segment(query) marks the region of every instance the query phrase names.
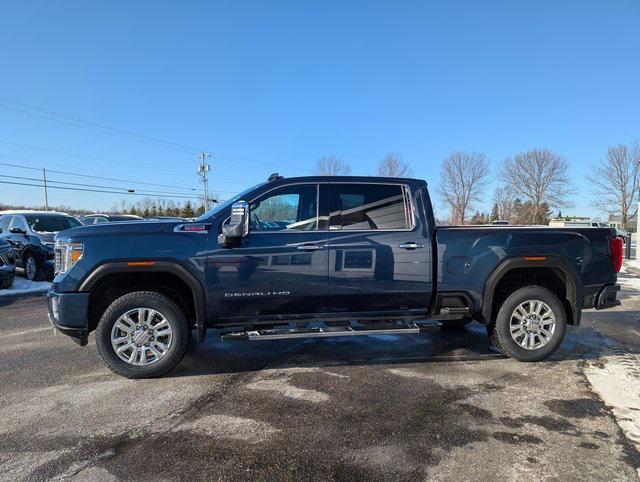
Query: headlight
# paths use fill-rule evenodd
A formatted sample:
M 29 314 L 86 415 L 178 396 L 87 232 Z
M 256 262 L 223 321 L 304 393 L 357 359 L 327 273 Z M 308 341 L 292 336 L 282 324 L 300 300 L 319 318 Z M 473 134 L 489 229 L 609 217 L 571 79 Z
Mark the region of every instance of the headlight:
M 56 241 L 54 250 L 55 256 L 55 275 L 64 273 L 71 269 L 76 262 L 82 258 L 83 252 L 83 243 L 77 242 L 64 242 Z

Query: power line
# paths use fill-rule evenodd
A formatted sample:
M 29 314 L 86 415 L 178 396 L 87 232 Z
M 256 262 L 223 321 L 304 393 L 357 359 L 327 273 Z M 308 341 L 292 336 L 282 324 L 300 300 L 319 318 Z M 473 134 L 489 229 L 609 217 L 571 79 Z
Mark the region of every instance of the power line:
M 104 162 L 126 165 L 130 167 L 138 167 L 144 169 L 148 169 L 159 170 L 176 173 L 182 173 L 185 171 L 180 171 L 173 169 L 168 169 L 155 166 L 135 164 L 127 161 L 118 161 L 96 156 L 87 155 L 58 150 L 50 148 L 19 143 L 4 140 L 0 139 L 0 143 L 31 149 L 49 152 L 64 155 L 72 156 L 92 160 L 96 160 Z
M 179 150 L 186 153 L 192 154 L 200 152 L 200 149 L 187 145 L 165 140 L 158 138 L 111 126 L 49 109 L 15 100 L 4 97 L 0 97 L 0 107 L 20 112 L 49 120 L 60 122 L 69 125 L 124 138 L 131 140 L 169 149 Z M 285 167 L 297 170 L 309 170 L 300 167 L 286 164 L 254 159 L 222 153 L 214 150 L 213 154 L 219 157 L 246 162 Z M 8 103 L 13 105 L 5 105 Z
M 94 184 L 78 183 L 48 179 L 44 179 L 44 186 L 46 190 L 47 185 L 54 184 L 60 184 L 72 186 L 91 187 L 105 189 L 121 190 L 125 193 L 129 193 L 135 191 L 132 189 L 122 187 L 98 185 Z M 35 178 L 18 176 L 4 175 L 0 174 L 0 177 L 23 180 L 40 181 L 40 178 Z M 144 190 L 135 190 L 136 192 L 151 195 L 165 195 L 167 191 Z M 184 194 L 185 197 L 197 198 L 198 197 L 192 194 Z M 182 195 L 182 193 L 170 193 L 168 194 Z
M 180 187 L 162 184 L 117 178 L 90 175 L 50 169 L 47 168 L 47 172 L 84 178 L 103 180 L 133 184 L 143 185 L 155 187 L 163 187 L 173 189 L 178 191 L 182 190 L 192 192 L 197 190 L 196 188 Z M 19 169 L 40 171 L 40 168 L 25 166 L 2 162 L 0 162 L 0 165 Z M 235 193 L 238 191 L 227 191 L 215 189 L 215 191 L 225 193 Z M 180 194 L 177 191 L 176 194 Z
M 5 98 L 0 97 L 0 107 L 28 114 L 37 117 L 58 122 L 76 127 L 107 134 L 139 142 L 169 149 L 173 149 L 188 153 L 198 152 L 196 148 L 192 148 L 168 141 L 109 126 L 77 117 L 70 116 L 66 114 L 50 110 Z M 1 102 L 8 102 L 14 104 L 14 106 L 9 106 Z
M 58 186 L 52 186 L 48 185 L 47 189 L 56 189 L 74 191 L 102 193 L 124 195 L 146 196 L 149 197 L 149 194 L 134 192 L 128 192 L 112 191 L 72 187 Z M 28 186 L 43 188 L 45 184 L 38 184 L 18 182 L 8 181 L 0 181 L 1 184 Z M 161 197 L 168 198 L 172 198 L 183 199 L 188 198 L 199 199 L 199 196 L 189 196 L 167 195 L 166 194 Z M 1 176 L 5 178 L 10 176 Z M 40 179 L 34 179 L 41 182 Z

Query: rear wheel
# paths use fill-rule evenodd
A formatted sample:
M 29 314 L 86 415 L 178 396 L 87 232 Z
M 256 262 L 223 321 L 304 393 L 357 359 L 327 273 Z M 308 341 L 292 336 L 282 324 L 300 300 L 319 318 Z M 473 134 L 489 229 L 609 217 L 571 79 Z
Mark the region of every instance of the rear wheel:
M 188 346 L 190 333 L 184 314 L 180 308 L 168 298 L 156 292 L 141 291 L 127 294 L 112 302 L 102 316 L 96 331 L 96 342 L 99 353 L 103 360 L 112 371 L 128 378 L 149 378 L 164 375 L 172 369 L 181 361 Z
M 540 286 L 528 286 L 517 290 L 507 297 L 499 309 L 495 322 L 488 327 L 489 337 L 499 351 L 512 358 L 522 361 L 539 361 L 545 359 L 555 352 L 562 342 L 566 329 L 567 322 L 565 309 L 559 298 L 552 292 Z

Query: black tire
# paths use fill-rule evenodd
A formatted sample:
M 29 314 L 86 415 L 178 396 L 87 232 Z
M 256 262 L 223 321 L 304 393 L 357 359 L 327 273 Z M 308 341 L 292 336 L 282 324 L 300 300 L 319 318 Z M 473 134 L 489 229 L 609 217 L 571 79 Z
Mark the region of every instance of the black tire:
M 183 311 L 172 301 L 159 293 L 151 291 L 140 291 L 123 295 L 111 303 L 102 316 L 96 330 L 96 343 L 99 354 L 107 366 L 114 372 L 122 376 L 133 379 L 159 377 L 169 372 L 181 361 L 188 347 L 190 339 L 190 331 Z M 132 365 L 121 359 L 116 353 L 111 342 L 111 335 L 113 327 L 120 317 L 129 311 L 141 307 L 153 309 L 162 314 L 170 325 L 172 332 L 172 341 L 166 354 L 155 363 L 147 365 Z
M 37 257 L 33 253 L 29 253 L 24 257 L 23 266 L 25 276 L 28 280 L 33 281 L 44 281 L 47 277 Z M 35 265 L 35 271 L 31 272 L 27 268 L 28 264 L 31 260 Z
M 487 329 L 490 339 L 499 351 L 509 357 L 521 361 L 530 362 L 544 360 L 554 353 L 562 343 L 566 331 L 567 319 L 565 309 L 561 301 L 554 293 L 543 287 L 535 285 L 531 285 L 517 290 L 507 297 L 500 307 L 494 324 L 488 326 Z M 511 335 L 510 330 L 511 317 L 516 307 L 529 300 L 538 300 L 547 304 L 555 316 L 555 330 L 547 343 L 539 348 L 531 349 L 525 348 L 516 342 Z
M 442 330 L 458 330 L 465 329 L 463 328 L 474 320 L 466 317 L 465 318 L 454 320 L 446 320 L 440 321 Z
M 12 276 L 8 278 L 6 278 L 0 281 L 0 289 L 6 289 L 10 288 L 13 285 L 14 277 Z

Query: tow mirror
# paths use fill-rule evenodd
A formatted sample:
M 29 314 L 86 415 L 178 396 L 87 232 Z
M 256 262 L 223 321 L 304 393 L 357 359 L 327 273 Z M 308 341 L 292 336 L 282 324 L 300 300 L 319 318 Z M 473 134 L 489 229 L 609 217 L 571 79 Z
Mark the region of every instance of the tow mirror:
M 240 240 L 248 234 L 249 230 L 249 204 L 245 201 L 238 201 L 232 204 L 230 222 L 222 227 L 222 232 L 218 237 L 218 244 L 224 248 L 230 248 L 238 244 Z

